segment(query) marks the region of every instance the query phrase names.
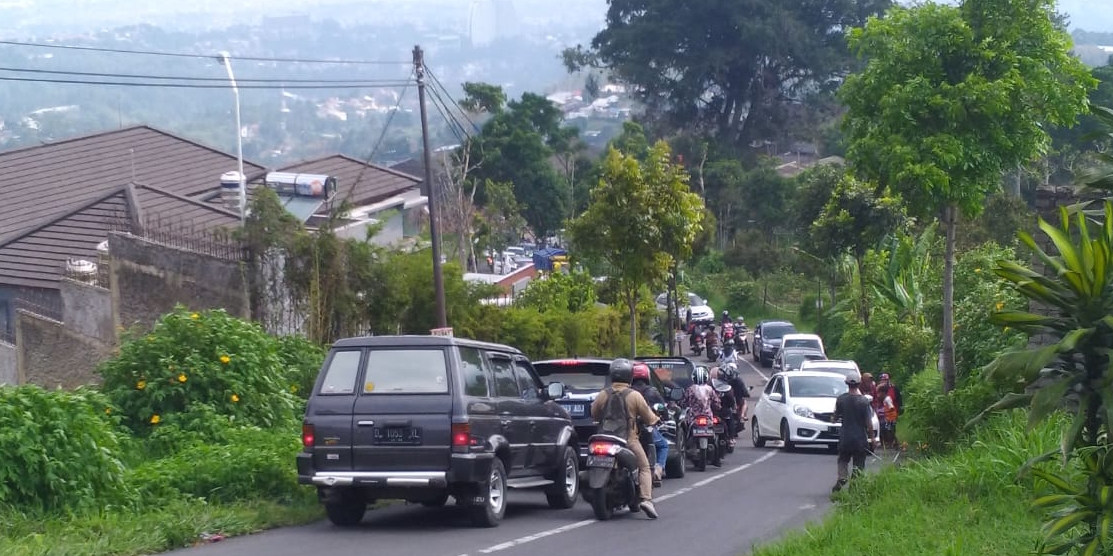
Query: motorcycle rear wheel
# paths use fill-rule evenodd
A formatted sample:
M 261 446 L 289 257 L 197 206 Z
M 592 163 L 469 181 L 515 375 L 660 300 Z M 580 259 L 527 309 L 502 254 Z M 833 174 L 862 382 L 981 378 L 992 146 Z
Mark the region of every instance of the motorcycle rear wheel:
M 708 448 L 704 448 L 699 450 L 695 463 L 696 470 L 701 472 L 706 471 L 706 467 L 708 458 Z
M 591 497 L 591 503 L 594 514 L 598 520 L 603 521 L 609 520 L 613 517 L 614 509 L 610 503 L 606 487 L 592 490 Z

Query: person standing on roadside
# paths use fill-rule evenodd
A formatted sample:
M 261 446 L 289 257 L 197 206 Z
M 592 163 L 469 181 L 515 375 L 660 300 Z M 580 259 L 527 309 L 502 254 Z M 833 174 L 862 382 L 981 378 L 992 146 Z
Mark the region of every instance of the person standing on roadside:
M 849 464 L 853 461 L 855 477 L 864 470 L 866 458 L 870 449 L 875 448 L 875 433 L 872 423 L 872 410 L 869 400 L 860 392 L 861 374 L 857 371 L 850 371 L 845 380 L 849 390 L 837 398 L 835 406 L 834 420 L 842 423 L 838 441 L 837 480 L 831 492 L 838 492 L 846 485 L 850 477 Z

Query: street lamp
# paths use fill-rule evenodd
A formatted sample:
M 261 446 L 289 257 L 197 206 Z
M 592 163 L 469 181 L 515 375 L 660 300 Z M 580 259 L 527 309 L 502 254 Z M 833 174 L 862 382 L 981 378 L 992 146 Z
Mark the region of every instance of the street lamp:
M 230 59 L 230 54 L 226 51 L 221 51 L 218 58 L 221 64 L 225 66 L 234 96 L 235 102 L 235 114 L 237 157 L 239 177 L 239 195 L 241 223 L 245 220 L 246 214 L 246 178 L 244 173 L 242 145 L 242 133 L 239 90 L 233 72 Z

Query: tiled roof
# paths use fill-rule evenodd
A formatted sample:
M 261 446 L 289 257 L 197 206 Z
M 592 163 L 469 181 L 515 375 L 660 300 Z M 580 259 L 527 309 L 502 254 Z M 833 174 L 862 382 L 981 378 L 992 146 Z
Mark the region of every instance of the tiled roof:
M 337 198 L 358 206 L 376 203 L 419 186 L 421 182 L 419 178 L 388 168 L 368 163 L 343 155 L 333 155 L 323 158 L 300 162 L 282 168 L 278 171 L 331 175 L 337 179 Z
M 0 188 L 0 244 L 54 220 L 131 182 L 150 184 L 172 194 L 188 197 L 199 196 L 219 188 L 219 177 L 225 172 L 236 169 L 236 157 L 148 126 L 136 126 L 0 153 L 0 174 L 9 177 Z M 245 161 L 244 172 L 249 175 L 263 171 L 262 167 Z

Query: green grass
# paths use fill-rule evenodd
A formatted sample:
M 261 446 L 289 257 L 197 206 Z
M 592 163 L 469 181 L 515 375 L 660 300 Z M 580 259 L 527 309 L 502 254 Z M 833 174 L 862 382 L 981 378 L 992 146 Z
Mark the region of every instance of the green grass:
M 1063 421 L 1055 420 L 1028 433 L 1024 432 L 1024 412 L 1017 412 L 995 419 L 964 448 L 952 454 L 908 462 L 902 466 L 889 468 L 853 483 L 847 491 L 836 495 L 836 507 L 823 522 L 809 526 L 769 545 L 756 548 L 752 556 L 799 556 L 803 555 L 890 556 L 894 554 L 913 556 L 963 555 L 967 554 L 1012 556 L 1031 552 L 1039 537 L 1040 517 L 1028 509 L 1033 496 L 1029 483 L 1015 480 L 1017 470 L 1029 457 L 1040 454 L 1056 445 Z
M 0 554 L 7 556 L 133 556 L 158 553 L 177 548 L 187 547 L 200 542 L 202 533 L 219 534 L 226 536 L 242 535 L 277 527 L 310 523 L 323 518 L 323 512 L 312 489 L 306 488 L 305 495 L 286 503 L 267 501 L 248 501 L 232 504 L 209 504 L 201 500 L 175 500 L 156 510 L 148 511 L 109 509 L 99 513 L 46 518 L 9 512 L 0 514 L 4 531 L 0 537 Z

